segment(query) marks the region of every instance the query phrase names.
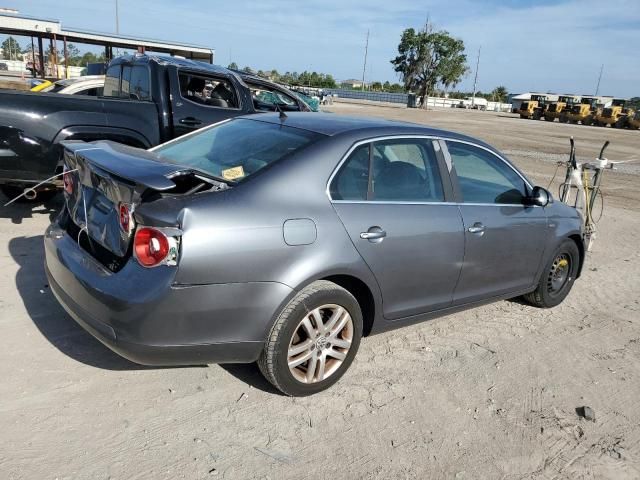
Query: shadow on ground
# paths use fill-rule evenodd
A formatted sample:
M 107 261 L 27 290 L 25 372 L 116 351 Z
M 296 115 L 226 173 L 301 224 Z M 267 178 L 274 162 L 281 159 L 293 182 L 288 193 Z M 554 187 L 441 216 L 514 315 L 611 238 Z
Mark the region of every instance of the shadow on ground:
M 50 291 L 44 269 L 43 235 L 28 237 L 15 237 L 9 241 L 9 252 L 19 267 L 15 280 L 17 289 L 22 299 L 29 316 L 45 338 L 61 352 L 75 360 L 94 367 L 110 370 L 134 370 L 176 368 L 193 368 L 191 367 L 151 367 L 139 365 L 121 357 L 107 348 L 77 324 L 64 310 Z M 260 390 L 271 393 L 279 393 L 260 373 L 256 364 L 228 364 L 219 366 L 235 378 Z M 192 367 L 206 367 L 204 364 Z
M 19 266 L 15 281 L 17 289 L 22 299 L 28 314 L 36 326 L 52 345 L 68 356 L 83 363 L 100 368 L 112 370 L 128 370 L 149 368 L 131 362 L 117 355 L 103 345 L 78 325 L 64 310 L 59 304 L 50 290 L 44 270 L 44 258 L 43 235 L 28 237 L 15 237 L 9 241 L 9 252 Z
M 218 365 L 232 376 L 245 383 L 250 385 L 255 388 L 264 392 L 284 396 L 284 394 L 275 388 L 272 384 L 267 381 L 258 368 L 257 364 L 253 363 L 254 364 L 224 364 Z
M 42 201 L 29 201 L 21 199 L 7 206 L 4 205 L 11 199 L 0 193 L 0 218 L 9 218 L 13 224 L 22 224 L 23 220 L 28 218 L 32 218 L 39 215 L 48 215 L 50 220 L 54 219 L 62 207 L 64 200 L 62 194 L 57 194 Z

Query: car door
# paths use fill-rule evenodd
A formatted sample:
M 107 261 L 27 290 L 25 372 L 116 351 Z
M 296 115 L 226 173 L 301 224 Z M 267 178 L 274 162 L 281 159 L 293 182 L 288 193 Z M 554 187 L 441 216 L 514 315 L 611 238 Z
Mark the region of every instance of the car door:
M 446 140 L 446 152 L 452 164 L 452 176 L 465 229 L 465 253 L 462 271 L 454 296 L 454 305 L 472 302 L 511 292 L 519 292 L 532 286 L 539 267 L 548 232 L 547 219 L 544 208 L 525 204 L 531 188 L 527 181 L 509 164 L 493 152 L 481 146 L 459 141 Z
M 464 249 L 464 234 L 461 216 L 452 198 L 451 183 L 442 157 L 436 154 L 434 140 L 426 138 L 389 138 L 362 143 L 354 147 L 331 180 L 329 191 L 333 205 L 356 248 L 373 273 L 381 289 L 383 300 L 383 315 L 389 319 L 396 319 L 448 307 L 452 302 L 453 292 L 460 273 Z
M 242 108 L 241 96 L 231 80 L 223 75 L 209 74 L 201 72 L 194 72 L 182 69 L 171 68 L 172 81 L 171 92 L 172 90 L 171 101 L 173 109 L 173 120 L 175 136 L 180 136 L 202 127 L 245 113 Z

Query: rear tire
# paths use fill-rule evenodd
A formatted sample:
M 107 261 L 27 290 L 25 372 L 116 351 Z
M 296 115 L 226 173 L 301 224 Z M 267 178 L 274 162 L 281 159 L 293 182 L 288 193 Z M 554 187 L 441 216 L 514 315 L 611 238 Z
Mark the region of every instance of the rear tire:
M 534 306 L 540 308 L 551 308 L 560 304 L 570 292 L 579 268 L 580 256 L 578 248 L 575 242 L 570 239 L 566 239 L 556 250 L 547 264 L 544 269 L 536 289 L 532 292 L 524 296 L 525 300 Z
M 345 289 L 332 282 L 323 280 L 314 282 L 302 290 L 285 306 L 272 328 L 257 364 L 265 378 L 280 391 L 289 396 L 307 396 L 325 390 L 337 382 L 349 367 L 357 352 L 363 331 L 363 323 L 361 309 L 356 299 Z

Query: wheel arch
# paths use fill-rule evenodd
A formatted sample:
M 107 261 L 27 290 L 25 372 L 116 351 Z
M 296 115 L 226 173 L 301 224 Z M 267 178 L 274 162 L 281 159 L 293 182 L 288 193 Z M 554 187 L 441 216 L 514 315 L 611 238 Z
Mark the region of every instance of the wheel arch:
M 376 305 L 373 293 L 366 283 L 353 275 L 345 274 L 337 274 L 324 277 L 318 280 L 323 280 L 330 281 L 342 287 L 354 296 L 361 308 L 363 319 L 363 336 L 367 336 L 371 333 L 375 321 L 376 311 Z
M 65 128 L 58 133 L 53 142 L 55 144 L 65 140 L 81 140 L 85 141 L 108 140 L 116 141 L 133 147 L 142 148 L 148 148 L 152 146 L 151 142 L 141 133 L 133 130 L 123 128 L 102 126 L 73 126 Z
M 586 253 L 584 243 L 581 236 L 577 234 L 569 235 L 568 239 L 573 240 L 576 245 L 578 249 L 579 253 L 579 264 L 578 271 L 576 277 L 577 278 L 581 277 L 582 269 L 584 264 Z

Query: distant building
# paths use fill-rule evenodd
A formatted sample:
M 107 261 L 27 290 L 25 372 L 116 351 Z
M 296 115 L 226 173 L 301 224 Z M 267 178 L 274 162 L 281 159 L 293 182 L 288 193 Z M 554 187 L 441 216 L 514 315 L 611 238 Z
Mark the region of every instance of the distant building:
M 352 79 L 348 79 L 350 80 L 345 80 L 341 82 L 341 88 L 348 89 L 362 89 L 363 87 L 363 82 L 362 80 Z M 364 87 L 367 88 L 369 84 L 367 83 L 369 82 L 364 82 Z

